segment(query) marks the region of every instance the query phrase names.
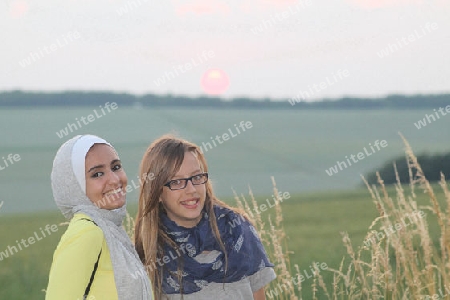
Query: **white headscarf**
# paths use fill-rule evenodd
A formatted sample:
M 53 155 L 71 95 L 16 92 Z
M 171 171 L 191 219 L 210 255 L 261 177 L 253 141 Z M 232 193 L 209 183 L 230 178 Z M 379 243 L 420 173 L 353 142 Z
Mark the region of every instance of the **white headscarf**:
M 102 230 L 110 253 L 118 296 L 118 300 L 145 300 L 152 299 L 152 292 L 149 279 L 130 239 L 122 226 L 122 222 L 126 214 L 126 206 L 113 210 L 100 209 L 92 203 L 86 195 L 85 160 L 86 154 L 94 144 L 106 144 L 113 147 L 104 140 L 96 136 L 90 135 L 78 135 L 63 144 L 58 151 L 54 159 L 51 180 L 54 198 L 58 207 L 67 219 L 71 220 L 75 213 L 83 213 L 89 216 Z

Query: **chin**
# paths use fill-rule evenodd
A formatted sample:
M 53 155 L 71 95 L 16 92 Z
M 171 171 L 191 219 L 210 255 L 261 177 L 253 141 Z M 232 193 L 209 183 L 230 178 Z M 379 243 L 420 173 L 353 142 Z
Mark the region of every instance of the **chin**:
M 126 200 L 125 199 L 121 202 L 117 204 L 119 205 L 114 205 L 117 207 L 115 208 L 120 208 L 124 206 L 126 204 Z
M 99 208 L 102 208 L 100 209 L 112 210 L 117 209 L 122 207 L 126 204 L 126 200 L 124 199 L 122 200 L 117 200 L 112 203 L 107 203 L 109 204 Z

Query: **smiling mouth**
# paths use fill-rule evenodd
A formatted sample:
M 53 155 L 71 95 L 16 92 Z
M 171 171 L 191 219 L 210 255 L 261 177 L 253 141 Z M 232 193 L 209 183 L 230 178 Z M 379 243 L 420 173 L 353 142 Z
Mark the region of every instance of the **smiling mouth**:
M 196 199 L 191 199 L 179 202 L 185 207 L 188 208 L 195 208 L 197 207 L 199 202 L 200 202 L 200 199 L 198 198 L 194 198 Z
M 118 187 L 120 188 L 115 189 L 103 194 L 104 197 L 114 197 L 119 196 L 124 194 L 124 192 L 122 188 L 123 187 Z

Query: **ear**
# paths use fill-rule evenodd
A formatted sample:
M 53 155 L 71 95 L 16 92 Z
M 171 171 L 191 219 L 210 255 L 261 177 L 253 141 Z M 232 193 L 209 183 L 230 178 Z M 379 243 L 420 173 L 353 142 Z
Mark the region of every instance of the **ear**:
M 159 208 L 162 212 L 166 212 L 166 209 L 161 197 L 160 197 L 158 201 L 158 210 Z

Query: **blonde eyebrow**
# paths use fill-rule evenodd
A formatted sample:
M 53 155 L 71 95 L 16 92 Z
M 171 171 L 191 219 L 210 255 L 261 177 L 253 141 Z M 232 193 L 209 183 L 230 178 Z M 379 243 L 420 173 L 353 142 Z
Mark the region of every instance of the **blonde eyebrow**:
M 172 180 L 176 179 L 185 178 L 187 178 L 182 176 L 183 175 L 175 175 Z M 199 169 L 196 170 L 190 173 L 191 176 L 196 173 L 201 172 L 203 172 Z

